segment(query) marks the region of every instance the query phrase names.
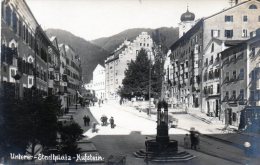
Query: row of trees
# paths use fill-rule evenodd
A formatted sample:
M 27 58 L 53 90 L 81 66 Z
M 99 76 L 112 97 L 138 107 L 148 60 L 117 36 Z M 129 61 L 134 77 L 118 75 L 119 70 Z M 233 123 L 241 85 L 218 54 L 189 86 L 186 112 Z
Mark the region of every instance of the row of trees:
M 75 143 L 83 132 L 83 130 L 76 123 L 72 123 L 65 125 L 58 122 L 58 117 L 61 113 L 61 103 L 58 97 L 51 95 L 44 98 L 32 90 L 31 96 L 20 99 L 15 98 L 12 94 L 13 90 L 5 87 L 1 87 L 0 98 L 0 157 L 9 157 L 11 153 L 29 154 L 34 157 L 38 150 L 44 151 L 57 146 L 58 145 L 57 136 L 59 133 L 61 136 L 61 151 L 68 154 L 72 154 L 71 151 L 77 152 L 77 146 L 75 146 Z M 70 151 L 71 152 L 67 152 L 67 148 L 71 148 L 71 146 L 75 148 Z

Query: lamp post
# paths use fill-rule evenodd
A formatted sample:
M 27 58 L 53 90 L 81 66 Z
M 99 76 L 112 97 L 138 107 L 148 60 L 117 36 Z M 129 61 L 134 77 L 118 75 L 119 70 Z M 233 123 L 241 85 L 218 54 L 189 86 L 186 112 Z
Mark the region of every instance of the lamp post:
M 149 63 L 149 94 L 148 92 L 149 96 L 149 108 L 147 113 L 150 117 L 151 107 L 151 52 L 148 52 L 150 60 Z

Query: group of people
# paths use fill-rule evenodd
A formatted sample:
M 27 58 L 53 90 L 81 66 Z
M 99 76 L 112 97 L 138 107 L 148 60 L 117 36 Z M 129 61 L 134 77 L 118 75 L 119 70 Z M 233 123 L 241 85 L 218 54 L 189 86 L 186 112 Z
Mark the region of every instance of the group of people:
M 189 134 L 186 134 L 184 138 L 184 148 L 190 148 L 195 150 L 200 149 L 200 136 L 199 132 L 195 131 L 191 130 L 193 131 L 190 131 L 190 137 Z

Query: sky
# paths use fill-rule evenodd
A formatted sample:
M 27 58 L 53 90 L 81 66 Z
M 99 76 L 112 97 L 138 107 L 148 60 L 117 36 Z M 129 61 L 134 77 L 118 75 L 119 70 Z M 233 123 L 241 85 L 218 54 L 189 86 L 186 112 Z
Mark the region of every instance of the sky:
M 66 30 L 87 40 L 92 40 L 103 37 L 108 37 L 121 32 L 122 31 L 132 28 L 148 28 L 171 27 L 177 27 L 180 21 L 180 17 L 187 9 L 187 4 L 189 9 L 189 10 L 195 14 L 196 19 L 209 16 L 226 8 L 230 7 L 229 0 L 25 0 L 32 11 L 39 24 L 41 25 L 43 29 L 53 28 Z

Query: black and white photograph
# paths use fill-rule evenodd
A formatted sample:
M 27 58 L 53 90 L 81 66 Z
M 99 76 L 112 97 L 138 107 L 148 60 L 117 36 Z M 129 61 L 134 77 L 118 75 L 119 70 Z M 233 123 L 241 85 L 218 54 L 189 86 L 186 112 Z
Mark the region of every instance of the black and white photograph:
M 0 90 L 0 165 L 75 165 L 79 164 L 96 165 L 258 165 L 260 161 L 260 0 L 1 0 Z

